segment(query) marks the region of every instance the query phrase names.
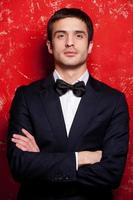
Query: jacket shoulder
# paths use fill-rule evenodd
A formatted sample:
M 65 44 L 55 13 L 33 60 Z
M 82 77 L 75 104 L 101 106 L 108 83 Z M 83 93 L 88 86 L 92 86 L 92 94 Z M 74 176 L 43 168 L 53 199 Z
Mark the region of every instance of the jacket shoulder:
M 37 93 L 40 91 L 45 89 L 45 88 L 49 89 L 48 88 L 53 82 L 53 80 L 52 75 L 46 78 L 35 81 L 27 85 L 23 85 L 18 87 L 17 90 L 18 91 L 23 91 L 26 95 L 26 93 L 30 94 Z
M 118 96 L 123 94 L 124 93 L 119 90 L 110 86 L 107 84 L 101 81 L 94 78 L 95 77 L 90 77 L 90 80 L 91 84 L 96 91 L 99 92 L 100 92 L 106 95 L 118 95 Z

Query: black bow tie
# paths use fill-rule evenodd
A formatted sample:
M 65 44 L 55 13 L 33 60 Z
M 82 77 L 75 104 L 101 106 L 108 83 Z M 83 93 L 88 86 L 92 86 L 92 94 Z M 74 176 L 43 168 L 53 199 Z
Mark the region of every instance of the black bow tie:
M 82 81 L 80 81 L 72 85 L 68 83 L 67 83 L 64 81 L 60 79 L 57 79 L 56 84 L 55 82 L 55 87 L 56 91 L 59 95 L 60 96 L 64 94 L 69 90 L 72 90 L 75 96 L 80 97 L 84 95 L 85 91 L 85 83 Z

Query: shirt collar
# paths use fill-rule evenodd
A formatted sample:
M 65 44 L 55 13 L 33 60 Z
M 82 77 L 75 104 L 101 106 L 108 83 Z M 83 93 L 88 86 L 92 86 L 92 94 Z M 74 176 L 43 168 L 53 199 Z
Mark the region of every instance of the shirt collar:
M 85 85 L 86 85 L 89 78 L 89 73 L 87 69 L 80 77 L 77 81 L 74 82 L 83 81 L 84 81 Z M 57 71 L 56 68 L 53 73 L 53 76 L 56 83 L 57 78 L 58 79 L 62 79 L 63 81 L 63 79 Z M 74 84 L 74 83 L 73 82 L 73 84 Z

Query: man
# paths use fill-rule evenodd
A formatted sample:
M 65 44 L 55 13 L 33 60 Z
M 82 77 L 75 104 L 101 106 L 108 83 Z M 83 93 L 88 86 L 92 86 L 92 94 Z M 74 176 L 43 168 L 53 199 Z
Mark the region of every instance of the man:
M 129 126 L 128 128 L 129 119 L 127 106 L 124 95 L 120 92 L 98 81 L 91 77 L 87 70 L 87 57 L 92 48 L 93 28 L 92 22 L 89 16 L 79 9 L 71 8 L 65 8 L 58 11 L 49 19 L 47 32 L 48 36 L 47 44 L 49 53 L 53 55 L 55 64 L 55 70 L 47 79 L 38 81 L 27 86 L 23 86 L 17 89 L 11 108 L 8 141 L 8 157 L 11 170 L 15 179 L 21 183 L 18 199 L 52 200 L 56 199 L 65 200 L 98 200 L 96 199 L 108 200 L 113 199 L 112 190 L 119 186 L 125 164 L 128 147 L 128 136 Z

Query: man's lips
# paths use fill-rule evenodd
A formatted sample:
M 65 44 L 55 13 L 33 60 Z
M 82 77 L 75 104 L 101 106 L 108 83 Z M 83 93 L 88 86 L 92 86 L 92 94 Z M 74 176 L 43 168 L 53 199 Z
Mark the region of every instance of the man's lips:
M 67 51 L 63 53 L 65 54 L 65 55 L 69 57 L 72 57 L 76 55 L 77 53 L 78 52 L 71 51 Z

